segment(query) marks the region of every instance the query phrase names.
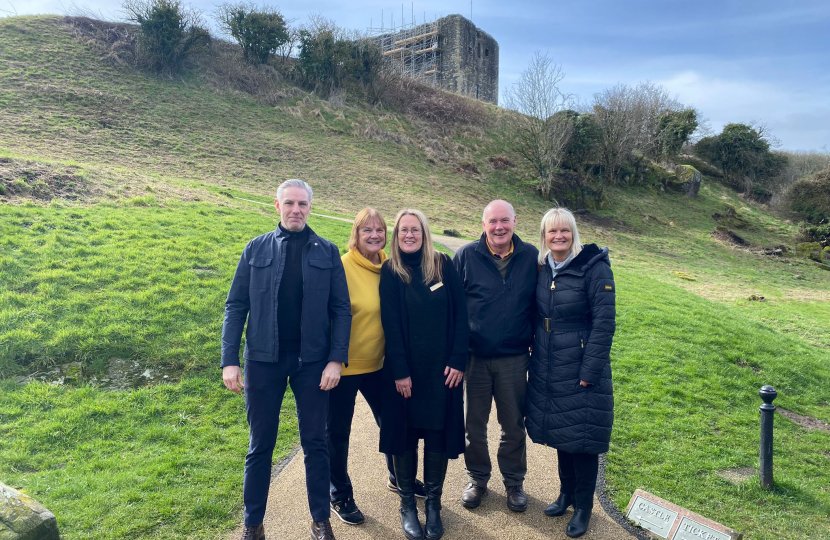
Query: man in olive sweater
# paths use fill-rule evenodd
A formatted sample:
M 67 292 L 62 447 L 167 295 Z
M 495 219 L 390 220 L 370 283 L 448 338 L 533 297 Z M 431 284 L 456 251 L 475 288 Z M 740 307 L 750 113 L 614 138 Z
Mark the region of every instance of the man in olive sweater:
M 462 247 L 455 255 L 454 262 L 466 290 L 470 332 L 469 357 L 464 379 L 466 436 L 465 460 L 469 481 L 460 499 L 466 508 L 477 508 L 486 492 L 492 469 L 487 443 L 487 427 L 492 403 L 495 397 L 498 420 L 502 430 L 498 453 L 498 464 L 507 493 L 507 506 L 513 511 L 524 512 L 528 501 L 522 487 L 526 472 L 526 434 L 524 421 L 529 348 L 532 344 L 538 250 L 534 246 L 524 243 L 514 232 L 517 220 L 513 207 L 507 201 L 495 200 L 485 207 L 482 219 L 484 232 L 479 240 Z
M 249 450 L 246 457 L 243 488 L 244 522 L 243 540 L 262 540 L 265 536 L 263 522 L 271 475 L 272 457 L 277 437 L 280 411 L 287 384 L 291 385 L 297 408 L 300 440 L 305 460 L 307 497 L 312 518 L 311 535 L 315 540 L 334 540 L 329 518 L 329 456 L 326 438 L 326 421 L 330 390 L 340 382 L 341 364 L 346 364 L 351 323 L 350 304 L 345 274 L 337 246 L 315 234 L 306 224 L 311 208 L 312 188 L 301 180 L 288 180 L 279 186 L 275 205 L 282 218 L 276 230 L 257 237 L 248 243 L 242 253 L 226 302 L 222 339 L 223 383 L 229 390 L 238 393 L 244 390 L 247 418 L 250 428 Z M 239 347 L 247 319 L 244 377 L 240 369 Z

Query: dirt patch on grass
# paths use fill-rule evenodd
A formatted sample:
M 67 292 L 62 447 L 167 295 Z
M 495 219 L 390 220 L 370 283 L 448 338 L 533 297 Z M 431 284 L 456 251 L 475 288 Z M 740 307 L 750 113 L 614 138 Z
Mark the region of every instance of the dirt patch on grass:
M 748 362 L 743 361 L 742 359 L 739 359 L 735 362 L 738 366 L 746 368 L 750 368 L 753 372 L 757 373 L 760 372 L 760 368 L 756 365 Z
M 72 200 L 84 199 L 91 195 L 92 188 L 82 174 L 79 168 L 73 167 L 57 167 L 46 164 L 34 162 L 22 162 L 7 158 L 0 158 L 0 200 L 5 200 L 25 198 L 47 201 L 57 198 Z
M 756 469 L 753 467 L 737 467 L 720 470 L 715 472 L 718 476 L 730 482 L 737 484 L 741 483 L 753 477 L 756 473 Z
M 712 233 L 710 233 L 713 238 L 722 243 L 731 247 L 747 249 L 751 247 L 751 244 L 741 236 L 726 228 L 718 226 Z
M 777 407 L 777 411 L 783 416 L 809 430 L 818 430 L 828 432 L 830 433 L 830 424 L 813 417 L 798 414 L 780 407 Z
M 608 229 L 612 231 L 633 232 L 633 229 L 626 223 L 620 220 L 607 217 L 603 217 L 587 212 L 581 212 L 577 211 L 576 213 L 578 221 L 583 221 L 590 226 L 597 228 L 601 228 Z

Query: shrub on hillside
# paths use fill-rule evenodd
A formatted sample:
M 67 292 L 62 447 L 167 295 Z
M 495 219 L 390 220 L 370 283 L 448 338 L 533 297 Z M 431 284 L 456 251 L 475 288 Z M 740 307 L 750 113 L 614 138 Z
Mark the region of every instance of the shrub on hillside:
M 137 60 L 149 68 L 159 73 L 174 74 L 181 71 L 188 59 L 206 51 L 210 44 L 210 35 L 203 25 L 200 11 L 185 6 L 178 0 L 125 0 L 122 5 L 128 15 L 128 20 L 139 24 L 140 28 L 136 50 Z
M 774 152 L 786 159 L 786 164 L 779 174 L 764 183 L 764 187 L 774 195 L 778 195 L 782 193 L 791 185 L 803 178 L 817 173 L 830 167 L 830 151 L 825 150 L 821 151 L 780 151 Z
M 820 244 L 826 248 L 823 249 L 827 250 L 830 246 L 830 223 L 812 224 L 801 222 L 799 225 L 798 232 L 795 239 L 799 242 L 815 242 Z
M 257 7 L 254 3 L 244 2 L 234 4 L 226 3 L 217 7 L 215 16 L 223 31 L 234 39 L 242 49 L 245 60 L 252 64 L 267 64 L 270 55 L 278 50 L 289 38 L 289 34 L 285 19 L 278 10 L 268 7 Z
M 725 126 L 721 134 L 701 139 L 695 146 L 694 150 L 696 155 L 718 167 L 723 171 L 724 182 L 742 192 L 751 192 L 753 185 L 764 185 L 766 180 L 776 177 L 787 164 L 786 155 L 773 153 L 770 149 L 775 142 L 763 126 L 733 123 Z
M 377 43 L 354 34 L 350 34 L 330 21 L 321 17 L 315 17 L 309 25 L 299 31 L 299 53 L 296 70 L 303 85 L 325 96 L 340 88 L 359 87 L 362 91 L 371 87 L 380 75 L 383 58 Z
M 694 108 L 689 108 L 682 110 L 665 112 L 660 118 L 658 123 L 657 152 L 662 159 L 672 160 L 679 155 L 681 150 L 698 127 L 697 112 Z
M 795 182 L 788 190 L 784 196 L 785 205 L 792 211 L 804 216 L 810 222 L 816 224 L 830 220 L 830 167 L 823 171 Z
M 570 117 L 573 125 L 571 136 L 565 148 L 565 154 L 562 164 L 563 168 L 577 172 L 583 178 L 586 170 L 596 163 L 599 157 L 598 153 L 600 144 L 602 140 L 602 131 L 595 121 L 592 113 L 581 114 L 571 110 L 567 110 L 560 113 Z

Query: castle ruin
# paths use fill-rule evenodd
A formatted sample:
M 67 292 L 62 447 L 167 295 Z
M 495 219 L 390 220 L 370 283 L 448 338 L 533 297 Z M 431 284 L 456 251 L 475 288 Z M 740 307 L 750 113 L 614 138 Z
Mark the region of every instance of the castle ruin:
M 390 30 L 373 29 L 374 39 L 379 45 L 385 58 L 402 74 L 443 89 L 495 104 L 498 102 L 498 44 L 494 38 L 474 25 L 471 21 L 460 15 L 450 15 L 431 23 L 415 24 Z

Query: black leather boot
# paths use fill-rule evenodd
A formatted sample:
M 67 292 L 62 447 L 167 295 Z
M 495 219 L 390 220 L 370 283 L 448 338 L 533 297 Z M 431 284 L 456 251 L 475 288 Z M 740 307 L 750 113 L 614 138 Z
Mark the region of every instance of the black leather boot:
M 447 469 L 448 459 L 445 453 L 424 453 L 424 482 L 426 494 L 425 508 L 426 512 L 425 540 L 438 540 L 444 535 L 444 529 L 440 514 L 441 508 L 441 498 Z
M 547 516 L 556 517 L 564 515 L 568 507 L 574 504 L 574 496 L 563 493 L 560 493 L 559 497 L 544 510 L 544 512 Z
M 586 508 L 576 508 L 572 517 L 567 526 L 566 533 L 568 537 L 575 538 L 579 537 L 585 534 L 587 531 L 592 511 L 592 507 Z
M 414 495 L 414 490 L 417 465 L 417 452 L 410 451 L 401 456 L 393 455 L 393 462 L 395 473 L 398 493 L 401 499 L 400 512 L 401 527 L 405 537 L 409 540 L 420 540 L 424 539 L 424 533 L 418 518 L 417 508 Z

